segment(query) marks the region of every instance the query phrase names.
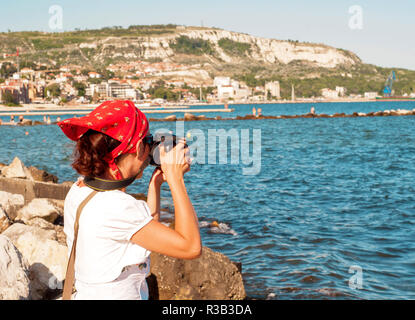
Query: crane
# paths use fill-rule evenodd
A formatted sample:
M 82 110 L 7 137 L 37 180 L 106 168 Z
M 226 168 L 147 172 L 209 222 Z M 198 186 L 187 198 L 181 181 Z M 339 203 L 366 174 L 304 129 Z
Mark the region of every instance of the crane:
M 13 56 L 16 56 L 17 58 L 17 72 L 20 72 L 19 54 L 19 48 L 16 48 L 16 53 L 10 54 L 8 54 L 4 53 L 3 56 L 5 58 Z
M 395 71 L 392 71 L 387 80 L 386 81 L 385 86 L 383 92 L 383 93 L 385 97 L 389 97 L 392 95 L 392 91 L 393 83 L 396 79 L 396 76 Z

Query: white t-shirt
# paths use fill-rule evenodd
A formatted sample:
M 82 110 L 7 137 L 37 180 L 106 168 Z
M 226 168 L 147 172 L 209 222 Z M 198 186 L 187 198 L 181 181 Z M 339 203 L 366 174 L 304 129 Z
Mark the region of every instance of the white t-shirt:
M 103 284 L 118 280 L 124 267 L 144 263 L 148 266 L 143 270 L 136 269 L 142 275 L 145 282 L 145 274 L 148 270 L 150 251 L 129 241 L 134 234 L 152 220 L 151 214 L 146 202 L 141 200 L 137 200 L 131 196 L 119 190 L 112 191 L 99 192 L 85 205 L 80 217 L 75 262 L 75 285 L 79 293 L 81 288 L 85 289 L 89 286 L 102 288 Z M 75 182 L 66 196 L 64 207 L 64 231 L 67 238 L 68 251 L 70 254 L 74 236 L 74 223 L 77 209 L 81 203 L 93 190 L 88 187 L 79 187 Z

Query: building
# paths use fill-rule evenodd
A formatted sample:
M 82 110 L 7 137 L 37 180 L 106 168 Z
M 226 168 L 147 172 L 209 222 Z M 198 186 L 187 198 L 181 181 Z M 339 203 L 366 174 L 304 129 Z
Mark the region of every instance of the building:
M 125 99 L 138 100 L 139 96 L 139 91 L 136 89 L 127 84 L 121 84 L 117 83 L 113 82 L 115 83 L 110 83 L 108 86 L 108 97 L 121 99 Z
M 91 84 L 85 91 L 85 95 L 92 97 L 97 94 L 102 98 L 110 98 L 125 99 L 138 100 L 140 93 L 139 91 L 128 84 L 121 84 L 115 81 L 110 82 L 112 83 L 105 82 L 98 84 Z
M 333 90 L 328 88 L 325 88 L 321 90 L 322 92 L 322 96 L 327 99 L 338 99 L 339 97 L 339 92 L 337 90 Z
M 218 93 L 218 99 L 222 100 L 223 99 L 227 99 L 231 98 L 233 99 L 235 95 L 235 90 L 233 86 L 231 85 L 221 85 L 217 87 Z
M 231 85 L 231 81 L 230 77 L 215 77 L 214 80 L 214 86 L 218 87 L 221 86 L 227 86 Z
M 378 93 L 376 92 L 365 92 L 364 94 L 364 98 L 369 99 L 376 99 L 378 97 Z
M 13 97 L 14 102 L 22 104 L 23 103 L 30 103 L 29 92 L 29 86 L 27 81 L 15 80 L 7 80 L 2 84 L 0 86 L 0 101 L 4 101 L 6 97 L 6 96 L 9 92 Z
M 267 94 L 268 96 L 268 91 L 272 97 L 275 98 L 279 99 L 281 98 L 280 93 L 280 85 L 279 81 L 273 81 L 265 84 L 265 91 Z
M 336 91 L 338 92 L 338 96 L 343 97 L 346 95 L 347 89 L 344 87 L 342 87 L 336 86 Z
M 90 78 L 102 78 L 102 75 L 98 73 L 94 72 L 89 72 L 88 75 Z

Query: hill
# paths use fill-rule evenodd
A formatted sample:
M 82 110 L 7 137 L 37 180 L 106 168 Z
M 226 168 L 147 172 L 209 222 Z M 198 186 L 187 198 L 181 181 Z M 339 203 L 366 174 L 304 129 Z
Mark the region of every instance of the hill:
M 280 80 L 282 97 L 289 97 L 291 93 L 291 84 L 295 85 L 297 95 L 306 97 L 319 96 L 321 88 L 347 87 L 348 93 L 361 94 L 367 91 L 381 92 L 386 79 L 392 70 L 363 63 L 357 55 L 349 51 L 332 47 L 322 44 L 307 43 L 291 40 L 280 40 L 263 38 L 215 28 L 187 27 L 171 25 L 131 26 L 127 28 L 112 27 L 95 30 L 79 30 L 57 33 L 31 32 L 18 32 L 0 33 L 0 53 L 13 53 L 19 47 L 21 66 L 29 67 L 42 64 L 47 68 L 55 69 L 61 66 L 71 64 L 78 65 L 87 70 L 103 70 L 110 65 L 139 60 L 153 62 L 168 62 L 192 66 L 190 77 L 205 81 L 211 81 L 214 76 L 229 76 L 245 82 L 252 87 L 263 84 L 270 80 Z M 395 94 L 413 93 L 415 86 L 415 71 L 393 68 L 396 72 L 398 80 L 395 84 Z M 173 72 L 166 74 L 167 79 L 181 75 Z M 0 62 L 11 59 L 1 57 Z

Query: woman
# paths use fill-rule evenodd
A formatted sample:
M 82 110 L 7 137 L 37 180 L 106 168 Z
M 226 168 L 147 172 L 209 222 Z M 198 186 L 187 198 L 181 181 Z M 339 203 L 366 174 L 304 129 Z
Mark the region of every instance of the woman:
M 160 149 L 160 168 L 156 168 L 149 182 L 147 202 L 137 200 L 125 193 L 125 189 L 100 192 L 96 193 L 83 208 L 79 221 L 79 230 L 76 243 L 75 264 L 75 285 L 77 292 L 74 299 L 148 299 L 148 291 L 145 278 L 149 271 L 149 255 L 151 251 L 178 258 L 193 259 L 201 255 L 201 242 L 197 217 L 187 193 L 183 177 L 184 173 L 190 170 L 190 165 L 187 159 L 184 141 L 180 141 L 173 149 L 167 152 L 161 144 Z M 72 140 L 77 141 L 75 156 L 73 167 L 80 175 L 107 180 L 120 180 L 133 177 L 140 179 L 145 168 L 148 164 L 150 148 L 145 138 L 149 132 L 149 124 L 144 114 L 130 101 L 106 101 L 85 117 L 68 119 L 58 123 L 63 132 Z M 64 207 L 64 230 L 67 236 L 68 249 L 72 251 L 76 213 L 79 206 L 93 191 L 86 183 L 83 178 L 79 178 L 67 194 Z M 169 228 L 159 222 L 160 210 L 160 189 L 163 182 L 167 182 L 170 188 L 175 209 L 175 229 Z

